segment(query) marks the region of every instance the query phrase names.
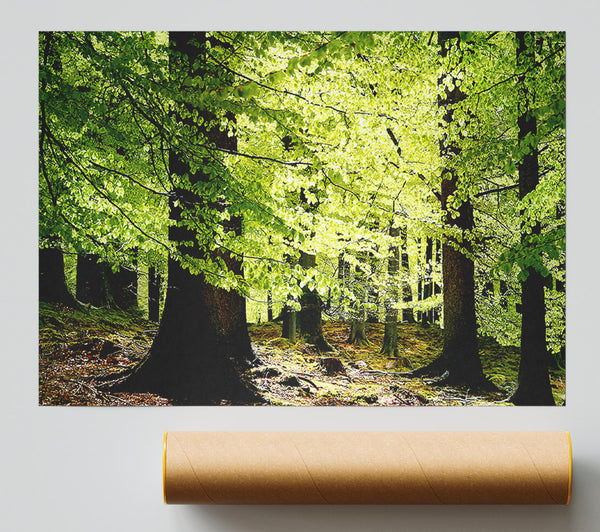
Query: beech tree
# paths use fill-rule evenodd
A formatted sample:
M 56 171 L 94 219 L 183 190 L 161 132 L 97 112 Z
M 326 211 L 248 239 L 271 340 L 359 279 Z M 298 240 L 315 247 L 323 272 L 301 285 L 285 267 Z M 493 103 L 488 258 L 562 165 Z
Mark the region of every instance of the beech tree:
M 471 245 L 469 241 L 473 227 L 473 207 L 469 197 L 457 198 L 459 187 L 460 174 L 454 167 L 448 166 L 442 170 L 441 192 L 440 196 L 441 208 L 445 212 L 444 221 L 448 227 L 455 229 L 443 244 L 442 255 L 443 259 L 444 335 L 444 344 L 442 352 L 436 360 L 428 365 L 412 372 L 411 376 L 441 376 L 441 382 L 446 383 L 464 384 L 475 387 L 489 385 L 484 377 L 478 350 L 477 329 L 475 306 L 474 266 Z M 455 106 L 467 98 L 460 86 L 458 72 L 461 68 L 460 36 L 458 32 L 438 32 L 438 43 L 442 60 L 447 59 L 454 47 L 457 58 L 454 68 L 442 74 L 439 84 L 443 92 L 438 98 L 438 104 L 442 111 L 443 124 L 450 125 L 454 119 Z M 447 132 L 440 141 L 440 158 L 450 161 L 454 157 L 460 155 L 461 149 L 459 142 L 450 140 Z M 445 64 L 453 64 L 449 60 Z
M 256 399 L 250 390 L 244 386 L 239 377 L 239 370 L 253 358 L 246 322 L 245 299 L 237 292 L 216 287 L 208 281 L 205 274 L 192 272 L 178 260 L 170 257 L 168 265 L 169 284 L 163 313 L 158 332 L 147 359 L 123 385 L 129 389 L 151 391 L 201 404 L 217 402 L 223 399 L 240 401 Z M 186 160 L 186 154 L 172 146 L 169 155 L 169 170 L 175 182 L 188 182 L 190 188 L 176 187 L 170 199 L 170 217 L 174 223 L 170 228 L 169 237 L 184 260 L 203 259 L 209 254 L 213 260 L 222 262 L 227 269 L 237 275 L 241 275 L 241 261 L 218 250 L 213 250 L 199 238 L 196 227 L 205 225 L 208 217 L 227 212 L 228 206 L 219 195 L 211 202 L 193 190 L 197 184 L 199 189 L 210 187 L 220 177 L 214 174 L 210 162 L 193 170 Z M 215 83 L 222 83 L 223 74 L 207 61 L 207 46 L 224 46 L 217 40 L 210 41 L 205 32 L 171 32 L 169 36 L 171 76 L 184 87 L 193 78 L 213 79 Z M 229 136 L 214 112 L 196 107 L 186 101 L 178 101 L 174 112 L 176 120 L 189 127 L 189 133 L 200 142 L 231 150 L 236 149 L 235 132 Z M 241 216 L 230 213 L 222 223 L 228 232 L 241 233 Z M 196 120 L 187 119 L 195 113 L 202 118 L 201 127 Z M 232 124 L 235 118 L 229 114 L 226 118 Z
M 132 261 L 133 267 L 118 266 L 114 272 L 110 264 L 100 261 L 100 257 L 96 254 L 80 253 L 77 255 L 76 282 L 76 298 L 83 303 L 88 303 L 96 307 L 109 306 L 124 309 L 129 309 L 137 306 L 137 269 L 135 269 L 136 260 Z
M 533 266 L 527 266 L 523 271 L 521 282 L 521 355 L 518 385 L 510 400 L 517 405 L 555 405 L 550 384 L 548 370 L 549 357 L 546 346 L 546 335 L 544 290 L 545 282 L 543 274 Z M 535 60 L 536 32 L 517 32 L 517 66 L 520 72 L 519 78 L 518 127 L 518 142 L 524 153 L 518 165 L 519 183 L 519 199 L 524 200 L 539 184 L 538 134 L 537 119 L 533 111 L 535 107 L 535 94 L 526 78 L 536 75 Z M 539 240 L 541 233 L 541 221 L 528 222 L 524 221 L 521 233 L 521 242 L 529 246 L 532 239 Z
M 63 253 L 61 247 L 47 247 L 39 250 L 39 299 L 41 302 L 58 303 L 73 307 L 79 307 L 78 303 L 67 287 L 65 275 L 65 269 Z
M 39 140 L 40 176 L 41 182 L 39 199 L 40 213 L 40 234 L 47 239 L 39 249 L 39 297 L 42 302 L 57 302 L 70 306 L 77 306 L 76 300 L 67 288 L 64 270 L 64 260 L 61 240 L 57 235 L 56 227 L 59 223 L 60 212 L 58 208 L 60 191 L 50 184 L 50 170 L 47 166 L 46 154 L 48 149 L 48 141 L 46 131 L 46 110 L 44 98 L 40 98 L 40 131 Z M 40 66 L 42 70 L 54 61 L 60 67 L 52 37 L 41 35 L 40 42 Z M 41 76 L 40 83 L 40 94 L 44 95 L 47 90 L 47 80 Z
M 388 266 L 389 284 L 386 291 L 385 314 L 385 322 L 384 335 L 381 350 L 381 354 L 393 357 L 398 356 L 398 310 L 395 305 L 398 298 L 397 281 L 396 277 L 399 271 L 400 261 L 400 255 L 398 243 L 396 242 L 390 245 L 389 250 Z M 391 221 L 389 228 L 389 236 L 397 239 L 400 235 L 400 227 L 395 227 Z

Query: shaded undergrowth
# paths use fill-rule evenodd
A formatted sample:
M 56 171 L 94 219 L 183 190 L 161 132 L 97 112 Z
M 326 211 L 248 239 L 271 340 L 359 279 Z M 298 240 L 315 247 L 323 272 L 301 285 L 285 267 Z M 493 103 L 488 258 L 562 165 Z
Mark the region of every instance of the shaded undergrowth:
M 96 385 L 103 377 L 133 368 L 146 357 L 157 329 L 157 324 L 144 319 L 137 313 L 103 308 L 95 309 L 75 310 L 65 306 L 40 303 L 39 320 L 39 405 L 145 405 L 149 406 L 170 404 L 168 399 L 149 393 L 112 393 L 101 391 Z
M 249 330 L 257 360 L 257 366 L 246 372 L 244 378 L 251 380 L 269 405 L 360 405 L 413 406 L 510 404 L 503 402 L 516 385 L 519 361 L 518 348 L 501 346 L 489 338 L 480 338 L 480 351 L 485 374 L 502 391 L 492 393 L 458 387 L 437 387 L 428 379 L 402 377 L 401 373 L 425 365 L 439 354 L 443 341 L 443 331 L 436 326 L 423 327 L 418 324 L 398 324 L 398 357 L 387 357 L 379 353 L 383 338 L 383 324 L 366 324 L 366 330 L 369 343 L 364 345 L 347 344 L 349 325 L 342 322 L 324 322 L 324 336 L 336 349 L 335 353 L 322 354 L 313 346 L 299 342 L 292 344 L 281 336 L 281 324 L 271 323 L 250 326 Z M 39 400 L 41 405 L 164 405 L 175 404 L 171 399 L 148 393 L 112 393 L 102 390 L 98 385 L 105 376 L 130 370 L 146 357 L 157 329 L 157 324 L 146 320 L 134 312 L 105 309 L 75 310 L 60 306 L 40 304 Z M 557 404 L 562 404 L 565 396 L 565 378 L 563 369 L 551 370 L 552 388 Z

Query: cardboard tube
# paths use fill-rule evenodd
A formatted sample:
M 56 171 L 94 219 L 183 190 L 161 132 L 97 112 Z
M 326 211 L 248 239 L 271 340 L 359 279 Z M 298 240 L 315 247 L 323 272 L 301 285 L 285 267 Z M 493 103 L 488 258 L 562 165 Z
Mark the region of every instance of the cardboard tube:
M 164 440 L 163 469 L 165 503 L 212 504 L 569 504 L 571 489 L 571 453 L 570 438 L 568 432 L 167 432 Z

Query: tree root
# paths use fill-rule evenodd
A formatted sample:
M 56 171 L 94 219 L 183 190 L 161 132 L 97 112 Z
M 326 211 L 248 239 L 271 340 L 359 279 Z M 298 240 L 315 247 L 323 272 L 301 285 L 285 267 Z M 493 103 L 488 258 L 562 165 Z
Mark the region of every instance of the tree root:
M 442 377 L 447 370 L 444 369 L 442 364 L 439 358 L 426 365 L 407 372 L 400 373 L 399 375 L 409 378 L 418 378 L 427 377 L 431 378 Z
M 459 372 L 453 371 L 447 367 L 443 359 L 437 358 L 429 364 L 408 372 L 399 373 L 398 375 L 407 378 L 429 378 L 427 384 L 434 387 L 457 386 L 466 386 L 474 390 L 489 392 L 503 392 L 498 387 L 483 375 L 479 377 L 466 375 Z
M 397 358 L 398 356 L 398 349 L 396 346 L 395 350 L 392 346 L 387 346 L 384 344 L 380 350 L 379 353 L 381 355 L 393 358 Z
M 368 339 L 359 338 L 355 338 L 357 339 L 351 340 L 349 339 L 347 343 L 353 345 L 355 345 L 361 347 L 369 347 L 373 345 Z
M 317 390 L 321 389 L 313 382 L 313 381 L 308 378 L 301 375 L 296 372 L 290 372 L 292 373 L 300 380 L 302 380 L 306 382 L 312 386 Z
M 322 353 L 335 353 L 338 351 L 330 344 L 325 339 L 322 335 L 317 338 L 306 338 L 306 343 L 313 345 Z
M 556 404 L 552 395 L 549 396 L 544 393 L 540 394 L 532 393 L 528 391 L 524 391 L 522 387 L 519 385 L 505 401 L 512 403 L 516 406 L 555 406 Z
M 91 392 L 96 396 L 103 400 L 111 399 L 120 402 L 124 404 L 131 405 L 129 401 L 107 393 L 103 389 L 81 381 L 64 377 L 59 377 L 59 379 L 67 382 L 71 382 L 76 384 L 87 389 Z
M 489 392 L 503 392 L 497 386 L 485 377 L 475 380 L 466 379 L 464 376 L 453 376 L 450 371 L 447 370 L 440 376 L 427 381 L 426 382 L 429 386 L 436 387 L 459 386 L 467 386 L 471 389 L 478 391 Z

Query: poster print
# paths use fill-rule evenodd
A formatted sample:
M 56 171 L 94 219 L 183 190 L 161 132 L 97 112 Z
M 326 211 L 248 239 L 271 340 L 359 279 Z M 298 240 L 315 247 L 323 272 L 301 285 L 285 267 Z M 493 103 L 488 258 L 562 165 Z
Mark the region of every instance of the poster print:
M 40 310 L 39 399 L 40 405 L 562 405 L 565 399 L 565 33 L 561 32 L 43 32 L 39 34 L 39 279 Z

